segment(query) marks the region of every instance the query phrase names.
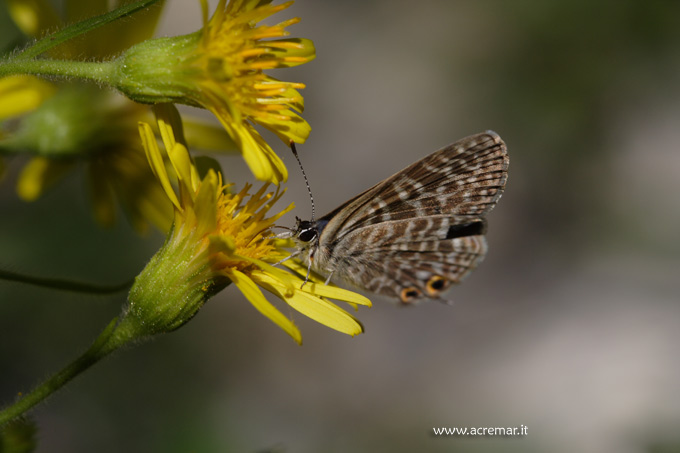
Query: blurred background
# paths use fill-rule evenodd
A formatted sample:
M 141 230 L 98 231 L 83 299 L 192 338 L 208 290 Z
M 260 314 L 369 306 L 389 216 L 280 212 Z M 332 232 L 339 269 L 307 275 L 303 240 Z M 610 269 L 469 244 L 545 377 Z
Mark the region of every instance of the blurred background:
M 374 307 L 357 313 L 367 332 L 355 338 L 346 337 L 292 312 L 306 342 L 301 348 L 257 312 L 234 287 L 212 299 L 192 321 L 178 331 L 104 360 L 32 413 L 39 424 L 39 452 L 189 452 L 224 451 L 253 452 L 451 452 L 680 452 L 680 281 L 680 26 L 680 2 L 561 1 L 328 1 L 299 0 L 273 22 L 297 15 L 303 20 L 290 31 L 315 42 L 318 56 L 311 64 L 274 74 L 281 79 L 306 82 L 304 116 L 312 126 L 311 138 L 299 148 L 320 215 L 409 164 L 462 137 L 488 129 L 496 130 L 508 144 L 511 163 L 507 191 L 489 218 L 488 257 L 470 278 L 449 293 L 456 306 L 433 303 L 404 308 L 374 297 Z M 135 276 L 164 240 L 158 232 L 140 239 L 124 221 L 112 230 L 100 230 L 92 220 L 83 175 L 62 185 L 34 204 L 20 203 L 13 190 L 17 166 L 13 162 L 0 190 L 0 266 L 36 275 L 114 284 Z M 4 403 L 76 357 L 119 310 L 125 296 L 91 297 L 0 282 L 0 400 Z M 158 36 L 192 32 L 201 26 L 199 2 L 169 0 Z M 292 174 L 284 201 L 297 203 L 296 215 L 307 219 L 312 211 L 302 178 L 282 142 L 270 140 Z M 434 437 L 433 427 L 509 427 L 527 425 L 526 437 Z M 240 184 L 252 179 L 239 157 L 221 159 L 227 177 Z M 0 30 L 13 34 L 2 4 Z M 292 214 L 281 223 L 293 225 Z

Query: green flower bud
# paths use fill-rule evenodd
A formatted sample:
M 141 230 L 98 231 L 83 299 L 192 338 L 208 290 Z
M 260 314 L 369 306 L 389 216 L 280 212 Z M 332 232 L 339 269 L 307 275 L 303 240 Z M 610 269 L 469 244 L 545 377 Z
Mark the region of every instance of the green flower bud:
M 124 54 L 112 63 L 113 67 L 110 76 L 110 83 L 131 99 L 137 102 L 150 104 L 163 103 L 179 103 L 200 106 L 191 95 L 196 89 L 196 84 L 190 70 L 187 65 L 198 47 L 201 39 L 201 33 L 197 32 L 192 34 L 174 37 L 153 39 L 141 42 L 127 50 Z
M 128 304 L 123 313 L 124 321 L 137 323 L 140 336 L 153 335 L 172 331 L 180 327 L 192 318 L 209 298 L 226 287 L 231 282 L 227 277 L 216 274 L 211 268 L 209 261 L 202 258 L 205 254 L 200 243 L 192 233 L 187 236 L 178 235 L 173 227 L 166 242 L 137 277 L 128 295 Z

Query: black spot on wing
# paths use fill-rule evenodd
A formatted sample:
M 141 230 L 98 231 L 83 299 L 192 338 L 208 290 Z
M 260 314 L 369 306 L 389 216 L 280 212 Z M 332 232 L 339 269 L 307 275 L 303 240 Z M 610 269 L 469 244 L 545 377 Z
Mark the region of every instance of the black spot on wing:
M 470 236 L 483 235 L 486 230 L 486 223 L 482 220 L 477 220 L 472 222 L 466 223 L 455 224 L 450 226 L 447 232 L 446 239 L 451 239 Z

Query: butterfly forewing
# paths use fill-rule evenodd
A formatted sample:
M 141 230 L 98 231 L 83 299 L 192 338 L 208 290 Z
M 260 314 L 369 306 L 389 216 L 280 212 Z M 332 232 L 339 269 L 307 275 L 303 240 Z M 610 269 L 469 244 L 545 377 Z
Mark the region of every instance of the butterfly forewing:
M 375 293 L 399 298 L 405 303 L 428 297 L 437 299 L 442 291 L 465 277 L 482 259 L 486 251 L 485 233 L 486 223 L 483 216 L 491 210 L 501 196 L 507 178 L 508 158 L 505 145 L 496 133 L 489 131 L 465 138 L 428 156 L 363 192 L 317 222 L 320 233 L 317 249 L 314 254 L 313 267 L 320 272 L 333 275 Z
M 327 228 L 340 230 L 338 236 L 357 228 L 390 220 L 407 219 L 441 214 L 454 215 L 484 215 L 493 207 L 501 194 L 507 178 L 508 159 L 506 146 L 496 133 L 490 131 L 465 138 L 435 152 L 374 186 L 330 214 L 334 221 L 329 223 Z M 341 213 L 340 217 L 333 215 Z

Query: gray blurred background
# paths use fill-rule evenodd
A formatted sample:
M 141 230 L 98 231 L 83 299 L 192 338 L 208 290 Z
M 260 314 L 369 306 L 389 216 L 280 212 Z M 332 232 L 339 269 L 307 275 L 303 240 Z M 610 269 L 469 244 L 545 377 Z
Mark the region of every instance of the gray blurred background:
M 299 149 L 321 214 L 423 156 L 462 137 L 488 129 L 496 130 L 508 144 L 511 163 L 507 191 L 489 218 L 489 252 L 483 265 L 461 286 L 450 291 L 455 307 L 434 303 L 404 309 L 380 299 L 358 313 L 367 333 L 349 338 L 291 312 L 306 341 L 301 348 L 255 310 L 234 287 L 213 298 L 195 319 L 177 332 L 106 359 L 33 412 L 40 428 L 38 452 L 227 452 L 451 452 L 680 452 L 680 281 L 680 152 L 680 2 L 559 1 L 300 1 L 273 20 L 300 16 L 303 22 L 290 28 L 293 35 L 314 39 L 319 57 L 308 65 L 276 73 L 275 77 L 307 83 L 305 117 L 313 127 L 310 139 Z M 123 221 L 113 230 L 99 230 L 91 220 L 83 174 L 29 206 L 16 200 L 11 173 L 0 187 L 0 266 L 25 273 L 114 284 L 136 275 L 163 240 L 159 233 L 139 239 Z M 125 296 L 89 297 L 0 282 L 0 399 L 5 403 L 79 354 L 118 311 Z M 170 0 L 159 31 L 160 36 L 192 32 L 200 26 L 199 2 Z M 434 437 L 433 427 L 521 426 L 529 427 L 526 437 Z M 285 201 L 297 203 L 296 215 L 309 218 L 311 211 L 304 183 L 284 145 L 272 140 L 275 150 L 285 157 L 291 176 Z M 226 176 L 240 184 L 251 179 L 239 158 L 222 158 Z M 292 214 L 281 223 L 293 225 Z

